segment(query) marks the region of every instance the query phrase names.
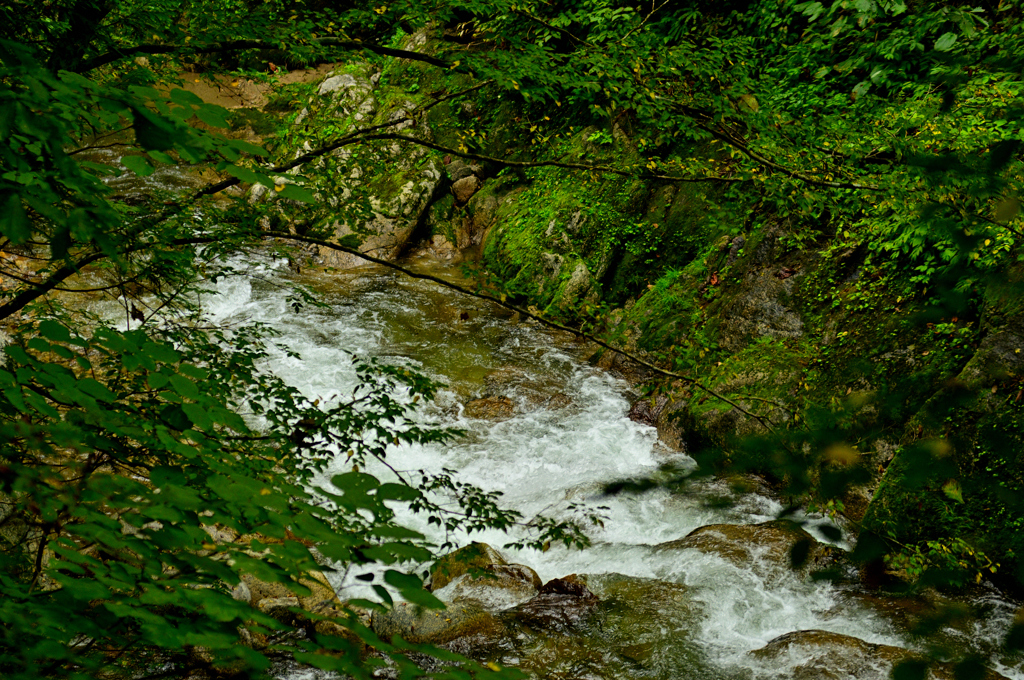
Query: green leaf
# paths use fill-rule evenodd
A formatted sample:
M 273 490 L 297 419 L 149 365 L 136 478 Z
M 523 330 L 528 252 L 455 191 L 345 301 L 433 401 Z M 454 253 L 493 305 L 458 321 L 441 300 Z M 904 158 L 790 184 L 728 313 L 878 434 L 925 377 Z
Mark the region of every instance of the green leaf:
M 42 336 L 54 341 L 63 342 L 71 342 L 72 336 L 67 327 L 60 323 L 52 320 L 44 320 L 39 323 L 38 327 L 38 331 Z
M 136 141 L 147 150 L 166 151 L 172 149 L 183 137 L 171 122 L 152 113 L 145 109 L 133 108 Z
M 393 570 L 387 570 L 384 575 L 385 582 L 399 590 L 403 597 L 412 603 L 430 609 L 443 609 L 447 606 L 435 596 L 424 589 L 422 581 L 416 576 Z
M 214 128 L 230 128 L 230 123 L 227 117 L 228 112 L 221 107 L 208 104 L 196 109 L 195 114 L 201 121 Z
M 120 161 L 122 165 L 136 174 L 141 177 L 146 177 L 150 175 L 154 172 L 154 168 L 149 163 L 146 158 L 140 155 L 133 156 L 123 156 Z
M 945 52 L 951 50 L 954 45 L 957 41 L 957 35 L 950 32 L 942 34 L 935 44 L 934 49 L 938 51 Z
M 182 405 L 182 409 L 191 420 L 194 425 L 205 431 L 210 431 L 213 427 L 213 423 L 206 408 L 197 404 L 188 403 Z
M 244 182 L 255 184 L 260 182 L 261 176 L 255 172 L 247 168 L 229 164 L 222 169 L 229 174 Z
M 183 431 L 191 428 L 192 423 L 184 411 L 181 405 L 172 404 L 163 408 L 160 413 L 161 419 L 170 427 L 176 430 Z
M 200 399 L 200 393 L 195 383 L 191 380 L 179 374 L 174 374 L 169 377 L 169 381 L 173 389 L 182 396 L 189 399 L 196 400 Z
M 316 198 L 311 190 L 292 184 L 286 184 L 278 194 L 280 197 L 307 203 L 316 203 Z
M 170 90 L 169 95 L 171 100 L 176 103 L 188 106 L 201 106 L 205 104 L 202 99 L 193 93 L 180 88 L 175 88 Z
M 271 154 L 268 151 L 262 147 L 246 141 L 237 139 L 231 139 L 227 142 L 230 147 L 253 155 L 267 157 Z
M 14 244 L 22 244 L 31 237 L 32 227 L 18 194 L 13 192 L 0 192 L 0 233 Z
M 960 503 L 964 503 L 960 482 L 952 478 L 942 485 L 942 491 L 947 497 Z

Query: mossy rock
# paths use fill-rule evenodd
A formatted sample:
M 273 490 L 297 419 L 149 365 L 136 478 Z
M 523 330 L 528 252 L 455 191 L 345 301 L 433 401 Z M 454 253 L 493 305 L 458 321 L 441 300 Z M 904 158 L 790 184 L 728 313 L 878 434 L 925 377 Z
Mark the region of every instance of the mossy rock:
M 541 585 L 541 581 L 535 570 L 525 565 L 517 564 L 500 565 L 494 564 L 488 566 L 487 572 L 476 576 L 467 573 L 455 578 L 443 588 L 433 592 L 440 600 L 447 602 L 456 602 L 474 599 L 490 611 L 500 611 L 516 606 L 536 596 Z
M 438 559 L 431 570 L 429 588 L 432 592 L 439 590 L 458 577 L 468 573 L 474 576 L 489 572 L 492 565 L 508 565 L 507 561 L 503 555 L 488 544 L 474 542 Z

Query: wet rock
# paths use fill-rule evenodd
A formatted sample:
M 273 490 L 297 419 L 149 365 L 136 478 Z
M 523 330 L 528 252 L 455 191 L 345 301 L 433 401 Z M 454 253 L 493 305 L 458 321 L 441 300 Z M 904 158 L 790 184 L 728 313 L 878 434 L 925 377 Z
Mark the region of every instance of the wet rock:
M 605 640 L 621 655 L 651 671 L 665 665 L 670 672 L 664 677 L 671 677 L 677 668 L 694 666 L 692 660 L 700 656 L 698 645 L 689 641 L 688 631 L 695 631 L 701 624 L 704 612 L 701 606 L 693 600 L 691 589 L 683 584 L 617 574 L 587 576 L 587 583 L 600 598 L 601 602 L 595 617 Z M 689 663 L 680 663 L 685 658 Z
M 540 677 L 559 678 L 690 678 L 721 677 L 691 638 L 690 631 L 696 631 L 702 622 L 702 609 L 691 600 L 689 589 L 684 585 L 617 574 L 586 575 L 586 587 L 599 599 L 588 614 L 571 625 L 545 629 L 525 626 L 522 633 L 526 638 L 517 666 Z M 575 590 L 572 579 L 566 578 L 569 584 L 551 585 L 558 590 Z
M 515 608 L 513 614 L 516 620 L 533 629 L 550 630 L 567 630 L 592 613 L 600 601 L 575 574 L 550 581 L 542 586 L 537 596 Z
M 504 420 L 510 418 L 515 413 L 515 408 L 514 404 L 510 398 L 503 396 L 495 396 L 491 397 L 485 397 L 471 401 L 465 404 L 464 415 L 471 418 L 490 420 Z
M 636 401 L 632 404 L 628 414 L 629 419 L 637 422 L 657 427 L 660 414 L 668 403 L 668 396 L 660 395 L 654 399 L 652 404 L 652 398 L 643 398 Z
M 432 568 L 428 588 L 433 592 L 441 589 L 463 574 L 469 574 L 474 576 L 484 573 L 493 573 L 493 568 L 509 564 L 504 556 L 488 544 L 474 542 L 438 559 Z
M 481 638 L 481 641 L 499 638 L 506 632 L 500 621 L 477 602 L 451 602 L 445 610 L 426 609 L 406 603 L 398 603 L 386 612 L 374 612 L 371 619 L 372 630 L 383 639 L 390 640 L 397 635 L 412 643 L 446 644 L 469 636 Z
M 805 630 L 785 634 L 771 641 L 760 649 L 749 652 L 754 658 L 779 666 L 779 676 L 791 677 L 795 680 L 845 680 L 852 677 L 861 680 L 888 680 L 893 666 L 902 661 L 921 658 L 917 654 L 908 649 L 887 645 L 870 643 L 855 637 L 821 630 Z M 935 663 L 929 666 L 928 677 L 934 680 L 950 680 L 954 678 L 953 663 Z M 1005 677 L 986 668 L 982 679 L 987 680 L 996 680 Z
M 745 525 L 719 524 L 704 526 L 694 530 L 684 538 L 659 544 L 655 549 L 661 551 L 685 549 L 689 548 L 717 555 L 741 567 L 751 568 L 764 574 L 766 570 L 792 568 L 791 556 L 798 545 L 806 547 L 807 551 L 804 565 L 810 569 L 822 568 L 834 552 L 830 547 L 818 542 L 810 534 L 794 523 L 782 519 L 759 524 Z

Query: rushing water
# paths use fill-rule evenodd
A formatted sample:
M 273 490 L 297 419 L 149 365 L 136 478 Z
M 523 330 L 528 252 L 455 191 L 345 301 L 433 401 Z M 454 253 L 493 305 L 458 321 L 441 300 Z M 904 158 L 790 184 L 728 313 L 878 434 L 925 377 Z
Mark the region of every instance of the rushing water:
M 665 490 L 603 498 L 599 490 L 608 481 L 655 471 L 662 463 L 693 464 L 685 456 L 664 450 L 652 428 L 628 420 L 627 384 L 587 364 L 573 340 L 520 321 L 485 303 L 384 269 L 368 267 L 337 274 L 296 277 L 277 262 L 255 268 L 248 276 L 225 280 L 203 302 L 216 321 L 227 323 L 262 321 L 281 332 L 280 341 L 302 359 L 281 353 L 270 360 L 270 368 L 311 397 L 326 401 L 350 393 L 355 381 L 349 352 L 407 364 L 448 385 L 424 416 L 466 429 L 469 435 L 451 445 L 393 447 L 388 461 L 398 469 L 456 469 L 461 479 L 503 494 L 504 503 L 529 517 L 543 511 L 558 514 L 567 503 L 582 501 L 607 506 L 605 523 L 591 530 L 592 547 L 582 551 L 560 548 L 509 554 L 509 560 L 529 564 L 546 580 L 570 574 L 622 574 L 686 585 L 688 615 L 660 617 L 656 626 L 637 632 L 664 651 L 655 677 L 690 677 L 686 655 L 672 650 L 693 648 L 725 677 L 774 677 L 786 668 L 759 666 L 748 653 L 780 635 L 801 629 L 822 629 L 855 636 L 868 642 L 902 646 L 914 646 L 888 619 L 834 585 L 810 580 L 772 565 L 735 565 L 719 557 L 692 550 L 654 551 L 655 544 L 682 537 L 699 526 L 715 523 L 747 524 L 773 519 L 782 508 L 774 499 L 752 494 L 727 507 L 709 505 L 708 498 L 730 493 L 727 487 L 708 480 L 674 496 Z M 490 387 L 515 401 L 514 416 L 500 421 L 467 418 L 462 405 Z M 296 279 L 321 291 L 329 308 L 292 310 L 283 284 Z M 996 639 L 1013 614 L 1011 606 L 998 602 L 987 627 L 952 633 L 966 639 Z M 413 514 L 402 520 L 440 543 L 446 537 Z M 471 536 L 500 548 L 509 536 L 496 532 Z M 595 588 L 614 589 L 614 577 L 594 578 Z M 355 594 L 353 583 L 338 582 L 342 598 Z M 1013 677 L 1024 677 L 1019 668 L 999 668 Z

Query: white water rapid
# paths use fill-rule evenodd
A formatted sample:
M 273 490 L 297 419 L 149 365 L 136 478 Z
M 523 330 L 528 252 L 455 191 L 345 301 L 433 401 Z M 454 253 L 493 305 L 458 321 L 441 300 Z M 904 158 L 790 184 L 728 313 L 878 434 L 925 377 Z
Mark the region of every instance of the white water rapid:
M 657 643 L 670 650 L 675 638 L 698 649 L 710 664 L 695 676 L 668 652 L 657 671 L 638 673 L 637 677 L 790 677 L 793 658 L 769 669 L 748 654 L 784 633 L 817 628 L 853 636 L 868 642 L 907 647 L 916 646 L 885 617 L 838 587 L 768 565 L 736 565 L 722 558 L 689 549 L 657 552 L 653 545 L 682 537 L 699 526 L 715 523 L 749 524 L 773 519 L 781 509 L 779 503 L 760 495 L 747 495 L 731 506 L 715 508 L 707 500 L 730 490 L 705 481 L 684 494 L 654 491 L 639 495 L 599 496 L 602 483 L 654 471 L 668 460 L 685 466 L 690 460 L 659 445 L 654 429 L 628 420 L 627 384 L 586 364 L 572 341 L 518 321 L 484 303 L 377 267 L 297 278 L 319 290 L 331 307 L 293 311 L 280 282 L 297 279 L 280 262 L 261 265 L 247 276 L 224 280 L 202 301 L 214 320 L 221 323 L 265 322 L 282 334 L 279 341 L 302 357 L 296 360 L 282 353 L 272 358 L 268 367 L 311 397 L 327 401 L 350 393 L 356 379 L 348 352 L 405 363 L 449 385 L 424 415 L 469 430 L 468 436 L 448 446 L 393 448 L 388 461 L 398 469 L 457 469 L 460 479 L 503 494 L 503 502 L 529 516 L 546 510 L 557 514 L 569 501 L 608 506 L 606 522 L 590 531 L 594 547 L 581 551 L 554 546 L 549 551 L 508 554 L 510 561 L 531 565 L 544 580 L 571 574 L 622 574 L 686 585 L 694 616 L 663 619 Z M 514 415 L 501 421 L 466 418 L 461 404 L 482 394 L 496 370 L 504 379 L 499 389 L 515 403 Z M 958 636 L 997 639 L 1013 614 L 1010 605 L 997 603 L 987 628 Z M 402 521 L 441 542 L 445 536 L 412 514 Z M 460 538 L 486 542 L 500 549 L 510 537 L 497 532 Z M 1010 677 L 1024 678 L 1022 670 L 1001 665 L 996 669 Z M 342 598 L 354 594 L 352 583 L 338 583 Z

